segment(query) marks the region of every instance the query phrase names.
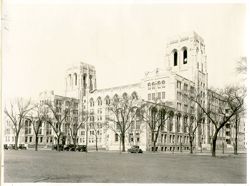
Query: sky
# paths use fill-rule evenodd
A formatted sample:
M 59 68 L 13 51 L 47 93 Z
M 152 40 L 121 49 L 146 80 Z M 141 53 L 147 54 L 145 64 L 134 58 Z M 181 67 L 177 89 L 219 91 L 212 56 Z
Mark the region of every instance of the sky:
M 67 3 L 46 4 L 38 3 L 15 3 L 11 1 L 4 4 L 3 21 L 3 61 L 2 65 L 3 95 L 5 99 L 17 97 L 37 97 L 40 91 L 51 90 L 63 95 L 65 86 L 65 71 L 70 65 L 84 62 L 95 66 L 97 75 L 97 88 L 105 88 L 139 82 L 143 78 L 145 71 L 151 71 L 157 68 L 165 68 L 166 43 L 170 37 L 183 33 L 193 31 L 197 32 L 204 40 L 206 48 L 208 71 L 208 82 L 210 87 L 220 88 L 230 83 L 237 83 L 235 70 L 236 62 L 240 57 L 247 55 L 246 48 L 246 8 L 244 4 L 101 4 Z

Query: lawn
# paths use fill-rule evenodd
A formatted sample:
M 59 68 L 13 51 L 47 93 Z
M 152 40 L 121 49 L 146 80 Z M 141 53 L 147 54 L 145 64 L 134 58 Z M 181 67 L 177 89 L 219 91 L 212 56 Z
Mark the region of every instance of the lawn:
M 10 150 L 4 152 L 4 176 L 4 182 L 92 182 L 96 182 L 135 183 L 246 183 L 246 154 L 225 156 L 213 158 L 209 155 L 200 155 L 161 153 L 151 153 L 135 154 L 112 152 L 68 152 L 42 151 L 20 150 L 18 151 Z

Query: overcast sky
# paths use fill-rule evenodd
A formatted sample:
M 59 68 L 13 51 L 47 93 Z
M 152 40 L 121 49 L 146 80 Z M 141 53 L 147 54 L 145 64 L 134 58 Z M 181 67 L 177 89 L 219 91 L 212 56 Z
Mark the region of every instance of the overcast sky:
M 244 5 L 230 4 L 204 4 L 200 5 L 190 4 L 155 4 L 151 5 L 141 4 L 102 4 L 19 4 L 5 4 L 3 36 L 4 45 L 3 52 L 3 94 L 9 98 L 22 96 L 29 97 L 37 96 L 41 90 L 54 90 L 62 95 L 65 85 L 64 77 L 66 68 L 73 64 L 77 64 L 81 61 L 96 66 L 98 88 L 103 88 L 139 82 L 146 72 L 159 67 L 164 69 L 166 44 L 168 38 L 179 33 L 195 31 L 204 38 L 206 47 L 209 81 L 209 86 L 218 87 L 223 87 L 226 83 L 235 82 L 235 64 L 237 59 L 242 56 L 246 56 L 246 32 L 245 23 L 246 9 Z

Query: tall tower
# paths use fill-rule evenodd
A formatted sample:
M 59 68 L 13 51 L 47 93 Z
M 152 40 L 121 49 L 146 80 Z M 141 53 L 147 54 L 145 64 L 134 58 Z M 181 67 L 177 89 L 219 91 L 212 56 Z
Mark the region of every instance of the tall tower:
M 190 33 L 181 35 L 171 38 L 167 44 L 166 57 L 167 58 L 166 63 L 167 69 L 185 78 L 194 82 L 195 84 L 196 93 L 200 95 L 200 100 L 202 105 L 206 107 L 207 105 L 207 92 L 208 84 L 207 61 L 207 56 L 206 56 L 204 40 L 195 32 Z M 202 127 L 199 128 L 200 134 L 198 140 L 197 138 L 198 143 L 207 144 L 209 143 L 209 137 L 208 132 L 209 128 L 204 124 L 208 122 L 204 119 Z M 196 106 L 197 114 L 199 108 Z
M 96 89 L 96 74 L 95 67 L 91 65 L 81 62 L 80 63 L 80 64 L 76 66 L 72 66 L 66 70 L 65 81 L 66 85 L 65 96 L 70 97 L 77 98 L 75 99 L 83 100 L 86 95 Z
M 181 35 L 171 38 L 167 44 L 167 48 L 166 55 L 167 59 L 166 64 L 168 69 L 194 82 L 199 87 L 201 82 L 202 83 L 207 84 L 207 66 L 206 59 L 207 57 L 205 53 L 205 46 L 204 41 L 197 33 L 193 32 L 190 33 Z

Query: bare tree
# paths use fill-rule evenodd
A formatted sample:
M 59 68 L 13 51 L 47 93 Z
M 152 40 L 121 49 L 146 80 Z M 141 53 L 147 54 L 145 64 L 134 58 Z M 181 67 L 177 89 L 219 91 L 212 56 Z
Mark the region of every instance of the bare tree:
M 31 102 L 30 100 L 26 101 L 24 99 L 20 98 L 17 98 L 14 103 L 10 102 L 10 107 L 8 110 L 5 106 L 4 114 L 5 113 L 12 123 L 14 127 L 15 139 L 15 148 L 17 151 L 18 147 L 18 141 L 20 132 L 24 125 L 24 122 L 23 122 L 26 116 L 32 108 L 31 106 Z
M 90 128 L 93 129 L 95 138 L 95 147 L 97 152 L 98 150 L 98 137 L 100 136 L 101 132 L 101 125 L 103 124 L 96 122 L 90 124 Z
M 45 105 L 37 104 L 33 107 L 32 112 L 28 117 L 28 118 L 31 122 L 33 127 L 33 129 L 35 136 L 35 151 L 39 150 L 38 149 L 38 137 L 40 133 L 40 130 L 42 126 L 42 123 L 46 121 L 46 118 L 48 113 L 48 109 L 47 109 L 43 106 Z
M 79 112 L 79 116 L 77 113 L 74 112 L 77 111 L 71 108 L 68 112 L 67 114 L 66 125 L 70 132 L 70 135 L 73 142 L 74 147 L 74 151 L 75 151 L 77 143 L 77 139 L 79 130 L 81 128 L 87 123 L 88 117 L 88 113 L 84 111 Z
M 61 151 L 60 150 L 59 146 L 61 137 L 63 133 L 62 128 L 62 127 L 65 122 L 65 120 L 68 114 L 69 110 L 65 108 L 66 109 L 61 110 L 61 115 L 60 113 L 54 105 L 50 102 L 46 102 L 45 105 L 46 105 L 48 109 L 48 113 L 46 117 L 45 116 L 45 121 L 52 127 L 54 132 L 56 136 L 57 142 L 57 151 Z
M 140 111 L 140 115 L 142 119 L 148 126 L 150 130 L 151 134 L 151 141 L 153 144 L 153 146 L 152 151 L 155 152 L 156 150 L 156 145 L 160 132 L 165 128 L 165 124 L 167 120 L 171 118 L 174 114 L 173 109 L 167 106 L 162 103 L 150 102 L 146 102 L 141 105 Z
M 125 152 L 125 139 L 126 133 L 131 126 L 132 123 L 136 117 L 136 111 L 138 108 L 138 99 L 136 95 L 129 96 L 125 95 L 121 96 L 123 97 L 118 97 L 118 95 L 115 95 L 113 99 L 112 99 L 108 108 L 109 113 L 110 111 L 110 116 L 106 119 L 108 119 L 107 127 L 119 135 L 122 147 L 122 151 Z
M 188 128 L 187 129 L 188 134 L 189 138 L 190 150 L 191 155 L 193 152 L 193 145 L 195 137 L 196 132 L 198 127 L 202 125 L 202 122 L 204 118 L 204 113 L 202 111 L 198 111 L 197 116 L 196 118 L 193 113 L 191 113 L 189 114 L 190 120 L 188 123 L 187 120 L 184 120 L 184 127 Z
M 219 90 L 219 94 L 213 91 L 210 91 L 208 97 L 208 105 L 206 106 L 199 101 L 201 99 L 194 99 L 194 100 L 201 109 L 206 115 L 208 119 L 213 125 L 215 129 L 212 139 L 212 156 L 216 156 L 216 145 L 218 134 L 223 127 L 238 113 L 243 106 L 244 103 L 245 91 L 244 89 L 240 89 L 236 87 L 229 86 L 224 89 L 220 91 Z M 215 108 L 212 104 L 212 103 L 215 99 L 219 101 L 219 106 Z

